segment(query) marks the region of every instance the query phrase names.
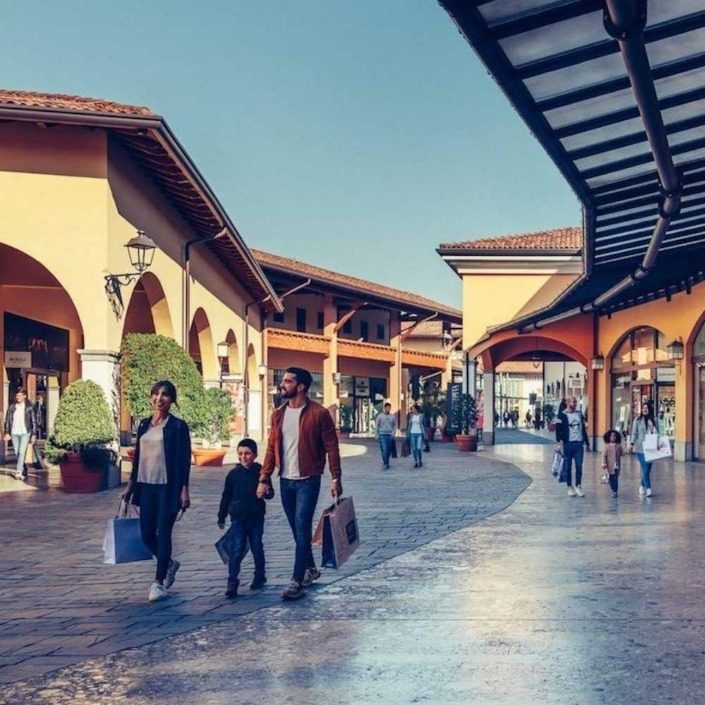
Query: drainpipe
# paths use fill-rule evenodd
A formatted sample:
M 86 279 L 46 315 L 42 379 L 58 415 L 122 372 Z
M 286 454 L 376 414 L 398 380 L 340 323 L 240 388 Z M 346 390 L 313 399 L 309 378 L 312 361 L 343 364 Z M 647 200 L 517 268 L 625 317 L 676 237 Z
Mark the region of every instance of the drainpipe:
M 658 251 L 672 219 L 680 210 L 682 190 L 682 183 L 673 161 L 657 98 L 643 36 L 643 31 L 646 24 L 646 4 L 633 0 L 605 0 L 606 10 L 604 16 L 605 29 L 618 43 L 657 170 L 662 201 L 659 207 L 659 215 L 646 252 L 641 264 L 636 270 L 595 299 L 594 306 L 600 307 L 629 288 L 649 274 L 656 262 Z
M 189 354 L 190 308 L 190 254 L 191 248 L 199 243 L 209 242 L 217 239 L 227 234 L 227 229 L 223 228 L 216 234 L 207 238 L 194 238 L 187 241 L 184 245 L 182 251 L 182 346 L 185 352 Z

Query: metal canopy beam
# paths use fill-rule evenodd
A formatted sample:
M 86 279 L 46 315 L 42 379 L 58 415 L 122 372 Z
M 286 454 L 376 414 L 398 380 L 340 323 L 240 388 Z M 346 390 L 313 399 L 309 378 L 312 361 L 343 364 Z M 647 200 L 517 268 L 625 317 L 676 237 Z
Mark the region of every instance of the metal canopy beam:
M 496 24 L 491 25 L 491 31 L 494 39 L 501 39 L 538 29 L 594 12 L 602 9 L 602 0 L 575 0 L 558 6 L 550 6 L 546 9 L 526 12 L 502 21 Z

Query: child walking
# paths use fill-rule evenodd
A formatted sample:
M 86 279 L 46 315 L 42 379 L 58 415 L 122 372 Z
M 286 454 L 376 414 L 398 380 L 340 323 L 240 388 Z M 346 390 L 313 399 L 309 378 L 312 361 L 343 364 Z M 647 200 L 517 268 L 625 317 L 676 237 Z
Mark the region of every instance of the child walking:
M 254 578 L 250 586 L 251 591 L 261 589 L 267 582 L 265 572 L 265 558 L 263 546 L 263 533 L 266 508 L 265 501 L 257 498 L 256 493 L 261 465 L 256 460 L 258 450 L 257 445 L 252 439 L 242 439 L 237 448 L 239 461 L 226 477 L 218 514 L 218 527 L 224 530 L 226 514 L 230 514 L 231 522 L 230 532 L 231 540 L 226 597 L 235 598 L 238 591 L 240 566 L 245 553 L 248 540 L 253 557 L 255 568 Z M 274 496 L 274 491 L 270 484 L 265 498 L 270 499 Z
M 617 430 L 611 429 L 604 435 L 603 439 L 605 444 L 602 459 L 602 469 L 608 476 L 613 498 L 618 497 L 618 483 L 621 466 L 622 447 L 621 442 L 621 435 Z

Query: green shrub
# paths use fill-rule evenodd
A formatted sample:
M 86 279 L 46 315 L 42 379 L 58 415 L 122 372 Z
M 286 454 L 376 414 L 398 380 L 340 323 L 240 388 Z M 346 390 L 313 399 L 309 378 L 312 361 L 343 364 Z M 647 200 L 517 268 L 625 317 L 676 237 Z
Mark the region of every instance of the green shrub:
M 203 420 L 195 425 L 193 430 L 196 435 L 205 439 L 211 443 L 215 443 L 219 441 L 225 441 L 229 439 L 229 422 L 233 415 L 233 410 L 230 395 L 222 389 L 216 388 L 205 389 L 204 399 Z
M 173 339 L 161 335 L 136 333 L 127 335 L 123 341 L 121 351 L 121 376 L 123 395 L 132 416 L 139 419 L 152 415 L 150 392 L 155 382 L 162 380 L 169 380 L 176 386 L 178 398 L 178 406 L 173 406 L 171 412 L 187 421 L 192 430 L 202 427 L 207 421 L 208 404 L 201 376 L 193 360 Z
M 101 387 L 91 380 L 78 380 L 67 387 L 60 400 L 54 424 L 54 431 L 46 446 L 45 455 L 52 462 L 58 462 L 70 451 L 80 452 L 85 463 L 91 467 L 102 468 L 115 459 L 114 451 L 107 447 L 116 440 L 115 428 L 111 412 Z
M 475 430 L 478 417 L 477 403 L 475 399 L 472 395 L 463 393 L 461 397 L 461 411 L 462 415 L 461 420 L 461 433 L 464 435 L 468 435 L 471 430 Z

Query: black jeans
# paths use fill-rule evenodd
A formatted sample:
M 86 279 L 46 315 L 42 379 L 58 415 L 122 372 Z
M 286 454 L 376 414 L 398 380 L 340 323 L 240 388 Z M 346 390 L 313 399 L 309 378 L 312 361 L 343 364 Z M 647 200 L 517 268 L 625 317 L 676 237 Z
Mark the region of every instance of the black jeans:
M 316 567 L 311 545 L 312 537 L 312 522 L 320 491 L 321 475 L 316 475 L 305 479 L 293 480 L 281 478 L 280 483 L 280 488 L 282 504 L 293 534 L 296 546 L 294 568 L 292 577 L 294 581 L 301 583 L 308 567 Z
M 242 519 L 233 519 L 229 530 L 231 534 L 231 551 L 228 566 L 228 583 L 237 583 L 241 562 L 245 554 L 245 547 L 248 540 L 254 561 L 255 569 L 254 580 L 263 580 L 265 576 L 265 556 L 263 546 L 264 515 Z
M 612 492 L 617 493 L 618 491 L 618 486 L 619 472 L 617 471 L 609 475 L 609 482 Z
M 154 485 L 142 483 L 140 490 L 140 525 L 142 541 L 157 559 L 156 580 L 161 582 L 165 579 L 172 552 L 172 531 L 178 512 L 171 511 L 168 500 L 167 485 Z

